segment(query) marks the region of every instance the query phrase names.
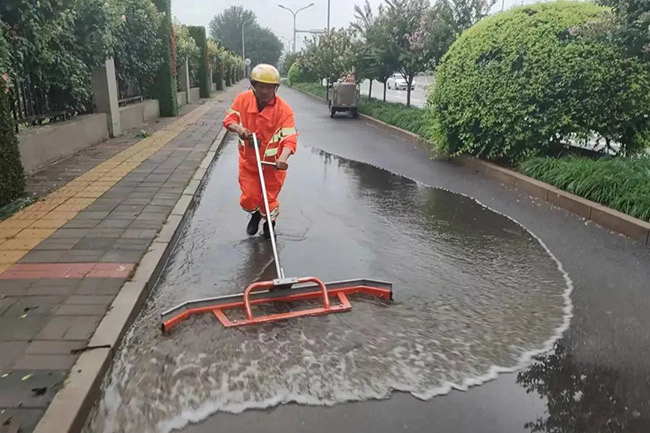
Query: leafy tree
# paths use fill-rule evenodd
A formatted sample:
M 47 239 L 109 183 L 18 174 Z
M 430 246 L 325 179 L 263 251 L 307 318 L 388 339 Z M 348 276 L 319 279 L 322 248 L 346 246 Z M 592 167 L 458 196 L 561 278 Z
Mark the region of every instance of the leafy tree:
M 250 58 L 253 66 L 259 63 L 264 63 L 277 65 L 283 50 L 283 45 L 279 38 L 269 29 L 254 25 L 247 28 L 245 37 L 246 47 L 246 56 Z
M 0 27 L 0 206 L 8 202 L 21 195 L 24 191 L 25 183 L 18 145 L 11 109 L 10 99 L 11 79 L 9 73 L 10 65 L 9 58 L 10 54 L 8 45 L 4 37 L 2 27 Z
M 286 52 L 280 60 L 279 69 L 281 76 L 287 76 L 290 67 L 295 63 L 298 58 L 299 54 L 291 52 Z
M 163 47 L 162 42 L 159 37 L 159 30 L 162 24 L 163 17 L 150 0 L 112 0 L 115 6 L 121 15 L 120 26 L 116 33 L 116 40 L 114 55 L 121 97 L 125 97 L 127 94 L 135 92 L 149 96 L 152 91 L 155 77 L 161 66 L 164 57 L 162 53 Z
M 354 33 L 352 29 L 332 29 L 328 34 L 314 35 L 311 39 L 307 40 L 302 52 L 302 62 L 301 66 L 312 73 L 319 79 L 327 79 L 334 82 L 344 74 L 352 72 L 356 69 L 357 61 L 352 41 Z
M 259 26 L 256 20 L 256 15 L 251 11 L 245 9 L 241 6 L 232 6 L 213 18 L 209 26 L 211 36 L 222 43 L 229 50 L 236 53 L 242 53 L 242 25 L 245 25 L 246 56 L 251 59 L 253 65 L 260 63 L 266 63 L 277 65 L 283 49 L 283 45 L 279 38 L 270 30 Z
M 430 5 L 428 0 L 386 0 L 386 7 L 380 18 L 383 34 L 377 36 L 377 45 L 385 48 L 391 57 L 397 59 L 398 70 L 404 77 L 407 82 L 407 106 L 410 106 L 411 88 L 414 78 L 418 73 L 423 72 L 430 68 L 435 60 L 430 47 L 430 28 L 426 25 L 430 12 Z
M 373 79 L 383 84 L 383 100 L 386 101 L 386 84 L 388 79 L 398 68 L 399 64 L 399 60 L 388 48 L 384 43 L 384 35 L 387 30 L 383 27 L 388 21 L 380 19 L 383 15 L 383 8 L 380 4 L 377 15 L 374 15 L 368 0 L 366 1 L 363 7 L 355 6 L 355 16 L 357 21 L 351 25 L 363 38 L 363 42 L 356 46 L 357 50 L 356 54 L 360 68 L 362 72 L 362 76 L 370 80 L 369 97 L 371 97 Z

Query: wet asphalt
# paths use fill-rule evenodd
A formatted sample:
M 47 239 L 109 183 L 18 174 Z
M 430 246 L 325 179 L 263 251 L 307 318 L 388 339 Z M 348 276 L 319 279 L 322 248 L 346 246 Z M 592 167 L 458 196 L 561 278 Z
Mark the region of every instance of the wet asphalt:
M 185 428 L 186 432 L 238 431 L 304 432 L 412 431 L 475 432 L 650 432 L 650 314 L 650 249 L 458 167 L 427 159 L 427 152 L 360 121 L 343 117 L 329 120 L 325 105 L 284 88 L 282 94 L 295 109 L 302 153 L 295 156 L 281 201 L 283 214 L 277 228 L 285 268 L 333 279 L 366 276 L 394 280 L 397 303 L 386 306 L 361 298 L 346 315 L 301 319 L 295 324 L 227 334 L 207 318 L 194 319 L 164 339 L 157 334 L 156 317 L 161 310 L 189 298 L 236 292 L 252 279 L 270 278 L 273 268 L 267 243 L 243 237 L 242 216 L 236 205 L 235 156 L 231 144 L 220 155 L 197 210 L 154 295 L 127 340 L 106 385 L 106 392 L 88 431 L 147 431 L 147 426 L 182 426 L 184 421 L 203 421 Z M 503 374 L 482 385 L 433 397 L 449 384 L 485 375 L 491 365 L 515 367 L 524 352 L 542 349 L 563 323 L 567 285 L 560 268 L 534 236 L 538 237 L 561 263 L 573 283 L 571 325 L 553 348 L 514 373 Z M 218 373 L 241 378 L 240 382 L 209 382 Z M 475 203 L 470 197 L 518 222 L 522 226 Z M 299 352 L 307 347 L 312 353 L 307 359 Z M 275 404 L 292 400 L 308 404 Z M 426 341 L 446 342 L 428 347 Z

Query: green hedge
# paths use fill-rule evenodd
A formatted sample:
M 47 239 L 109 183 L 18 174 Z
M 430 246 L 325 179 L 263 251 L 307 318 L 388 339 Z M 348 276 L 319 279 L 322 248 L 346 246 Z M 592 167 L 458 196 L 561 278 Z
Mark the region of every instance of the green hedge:
M 159 32 L 159 37 L 162 42 L 161 55 L 163 61 L 156 76 L 154 93 L 159 101 L 161 115 L 170 117 L 178 115 L 177 88 L 175 69 L 176 60 L 175 57 L 175 43 L 171 16 L 171 0 L 154 0 L 154 3 L 160 12 L 164 13 L 164 17 Z
M 386 102 L 374 99 L 364 99 L 359 108 L 360 112 L 394 126 L 410 131 L 427 140 L 431 139 L 431 127 L 430 129 L 431 116 L 426 110 L 412 106 L 410 107 L 400 103 Z
M 199 80 L 200 96 L 202 98 L 209 98 L 211 91 L 211 84 L 209 78 L 209 63 L 207 49 L 207 44 L 206 31 L 205 27 L 199 26 L 189 26 L 188 28 L 191 36 L 195 41 L 200 51 L 200 58 L 198 76 Z
M 650 130 L 650 70 L 637 59 L 627 57 L 614 45 L 593 35 L 588 29 L 604 19 L 607 10 L 591 3 L 565 2 L 560 1 L 516 8 L 483 20 L 462 34 L 446 54 L 437 70 L 436 83 L 429 99 L 433 116 L 432 134 L 438 150 L 448 153 L 467 153 L 493 160 L 517 161 L 552 148 L 574 134 L 586 136 L 593 132 L 621 144 L 627 153 L 632 154 L 642 148 L 644 131 Z
M 650 221 L 650 157 L 636 158 L 613 158 L 593 159 L 576 157 L 554 158 L 540 158 L 528 159 L 520 165 L 521 171 L 527 175 L 555 186 L 561 189 L 599 203 L 640 219 Z
M 8 45 L 5 40 L 0 26 L 0 206 L 9 202 L 19 196 L 24 192 L 25 184 L 23 169 L 18 148 L 18 141 L 15 130 L 15 126 L 12 115 L 10 101 L 10 93 L 8 52 Z
M 294 88 L 304 93 L 312 94 L 313 95 L 325 99 L 327 96 L 327 92 L 325 87 L 318 83 L 300 83 L 302 82 L 293 83 L 289 80 L 289 86 Z

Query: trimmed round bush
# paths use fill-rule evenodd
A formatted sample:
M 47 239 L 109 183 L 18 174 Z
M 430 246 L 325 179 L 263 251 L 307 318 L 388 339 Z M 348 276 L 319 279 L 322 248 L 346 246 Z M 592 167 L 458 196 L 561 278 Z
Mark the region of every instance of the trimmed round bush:
M 446 54 L 437 70 L 435 86 L 429 98 L 433 121 L 432 134 L 437 152 L 451 154 L 467 153 L 487 159 L 513 162 L 554 149 L 572 137 L 600 136 L 609 141 L 622 144 L 623 153 L 634 153 L 644 146 L 650 125 L 650 69 L 637 58 L 628 57 L 599 36 L 598 28 L 604 25 L 608 10 L 590 3 L 556 2 L 520 7 L 484 20 L 463 33 Z

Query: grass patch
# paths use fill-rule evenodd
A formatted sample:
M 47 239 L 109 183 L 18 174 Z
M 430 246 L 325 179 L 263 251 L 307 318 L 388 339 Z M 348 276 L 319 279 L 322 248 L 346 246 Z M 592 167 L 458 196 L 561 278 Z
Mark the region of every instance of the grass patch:
M 294 83 L 289 86 L 304 93 L 312 94 L 313 95 L 325 99 L 327 96 L 327 89 L 318 83 Z
M 520 168 L 523 173 L 534 178 L 552 185 L 558 188 L 596 202 L 645 221 L 650 221 L 650 157 L 634 158 L 611 158 L 593 159 L 581 157 L 546 158 L 538 157 L 527 160 L 520 164 Z
M 389 124 L 411 132 L 426 140 L 430 140 L 430 119 L 427 110 L 412 106 L 408 108 L 405 104 L 390 102 L 386 102 L 374 99 L 366 99 L 362 100 L 359 110 L 360 112 Z

